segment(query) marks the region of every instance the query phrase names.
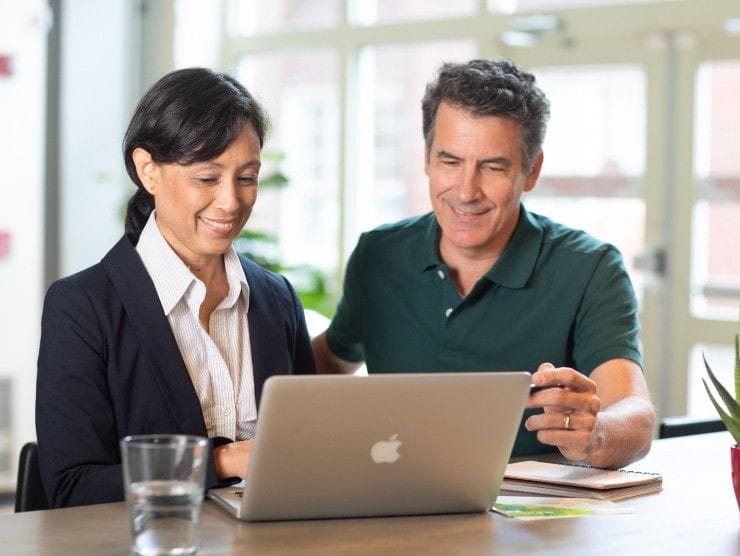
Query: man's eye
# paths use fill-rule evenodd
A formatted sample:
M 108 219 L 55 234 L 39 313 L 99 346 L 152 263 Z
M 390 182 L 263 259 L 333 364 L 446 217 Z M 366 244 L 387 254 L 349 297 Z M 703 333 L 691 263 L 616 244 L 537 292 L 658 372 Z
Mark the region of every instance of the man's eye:
M 450 159 L 444 159 L 443 161 L 442 159 L 442 164 L 448 166 L 454 166 L 452 167 L 459 165 L 459 161 Z
M 244 175 L 246 176 L 241 176 L 238 178 L 240 183 L 244 184 L 245 185 L 249 185 L 256 184 L 258 181 L 258 176 L 254 175 Z

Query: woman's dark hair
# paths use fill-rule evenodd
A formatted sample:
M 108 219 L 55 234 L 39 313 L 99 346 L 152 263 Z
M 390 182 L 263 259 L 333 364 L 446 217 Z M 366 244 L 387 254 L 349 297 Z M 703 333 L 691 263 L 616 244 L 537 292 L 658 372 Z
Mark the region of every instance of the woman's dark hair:
M 151 87 L 138 104 L 124 137 L 123 152 L 127 172 L 138 188 L 128 203 L 125 224 L 125 233 L 137 239 L 154 207 L 154 199 L 145 189 L 138 176 L 132 155 L 135 148 L 142 148 L 149 152 L 155 162 L 188 164 L 210 160 L 220 155 L 239 134 L 246 123 L 257 133 L 261 148 L 264 143 L 267 121 L 262 108 L 248 91 L 233 77 L 204 68 L 191 68 L 174 71 L 166 75 Z

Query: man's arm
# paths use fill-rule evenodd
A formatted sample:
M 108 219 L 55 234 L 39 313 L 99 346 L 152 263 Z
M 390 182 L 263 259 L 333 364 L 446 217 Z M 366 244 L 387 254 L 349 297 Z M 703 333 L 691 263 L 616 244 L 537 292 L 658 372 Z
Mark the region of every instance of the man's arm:
M 543 364 L 533 376 L 533 383 L 542 386 L 553 386 L 531 394 L 528 407 L 544 407 L 544 413 L 530 417 L 526 423 L 528 430 L 536 430 L 540 442 L 558 447 L 563 454 L 570 459 L 583 461 L 595 467 L 615 468 L 622 467 L 645 456 L 650 449 L 656 416 L 641 369 L 635 362 L 627 359 L 612 359 L 600 365 L 587 377 L 570 368 L 556 368 L 548 363 Z
M 347 361 L 339 357 L 332 352 L 328 344 L 326 337 L 326 330 L 324 332 L 312 339 L 312 343 L 317 370 L 318 374 L 351 374 L 361 367 L 362 362 L 353 362 Z

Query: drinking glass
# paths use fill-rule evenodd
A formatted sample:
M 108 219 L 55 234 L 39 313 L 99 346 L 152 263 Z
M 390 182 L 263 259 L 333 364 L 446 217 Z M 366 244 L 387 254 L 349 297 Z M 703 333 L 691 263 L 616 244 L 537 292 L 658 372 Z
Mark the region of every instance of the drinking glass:
M 139 555 L 172 555 L 193 554 L 197 548 L 197 535 L 203 497 L 205 473 L 210 450 L 208 440 L 196 435 L 150 435 L 127 436 L 120 441 L 123 467 L 123 477 L 132 536 L 132 550 Z

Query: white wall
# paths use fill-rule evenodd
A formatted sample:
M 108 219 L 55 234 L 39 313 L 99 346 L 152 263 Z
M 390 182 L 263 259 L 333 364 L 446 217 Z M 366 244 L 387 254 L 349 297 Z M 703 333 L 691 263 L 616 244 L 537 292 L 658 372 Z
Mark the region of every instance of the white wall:
M 139 84 L 132 80 L 139 60 L 133 55 L 132 45 L 137 34 L 135 8 L 138 3 L 127 0 L 75 0 L 63 2 L 61 74 L 61 103 L 60 164 L 61 180 L 60 203 L 60 274 L 65 275 L 76 272 L 99 261 L 122 234 L 123 227 L 119 209 L 133 190 L 124 168 L 121 152 L 121 142 L 132 111 L 132 102 Z
M 0 0 L 0 54 L 12 57 L 12 75 L 0 77 L 0 232 L 11 233 L 10 254 L 0 257 L 0 379 L 12 379 L 11 425 L 9 435 L 0 431 L 0 489 L 11 488 L 15 482 L 15 468 L 20 445 L 35 438 L 34 414 L 36 363 L 44 288 L 45 117 L 46 99 L 47 30 L 53 21 L 45 0 Z M 121 205 L 132 189 L 122 163 L 121 142 L 138 90 L 138 55 L 133 47 L 138 43 L 138 3 L 127 0 L 69 0 L 62 3 L 60 68 L 62 79 L 60 86 L 59 175 L 59 276 L 72 273 L 97 262 L 122 234 Z M 3 470 L 3 453 L 10 453 L 10 470 Z
M 41 0 L 19 2 L 0 0 L 0 54 L 11 57 L 11 76 L 0 76 L 0 214 L 0 229 L 10 234 L 10 252 L 0 259 L 0 378 L 12 380 L 11 426 L 8 435 L 0 435 L 0 451 L 10 453 L 11 471 L 0 474 L 0 486 L 14 483 L 13 470 L 16 464 L 18 449 L 23 441 L 35 438 L 33 415 L 35 383 L 35 372 L 42 284 L 43 234 L 44 125 L 46 53 L 46 4 Z

